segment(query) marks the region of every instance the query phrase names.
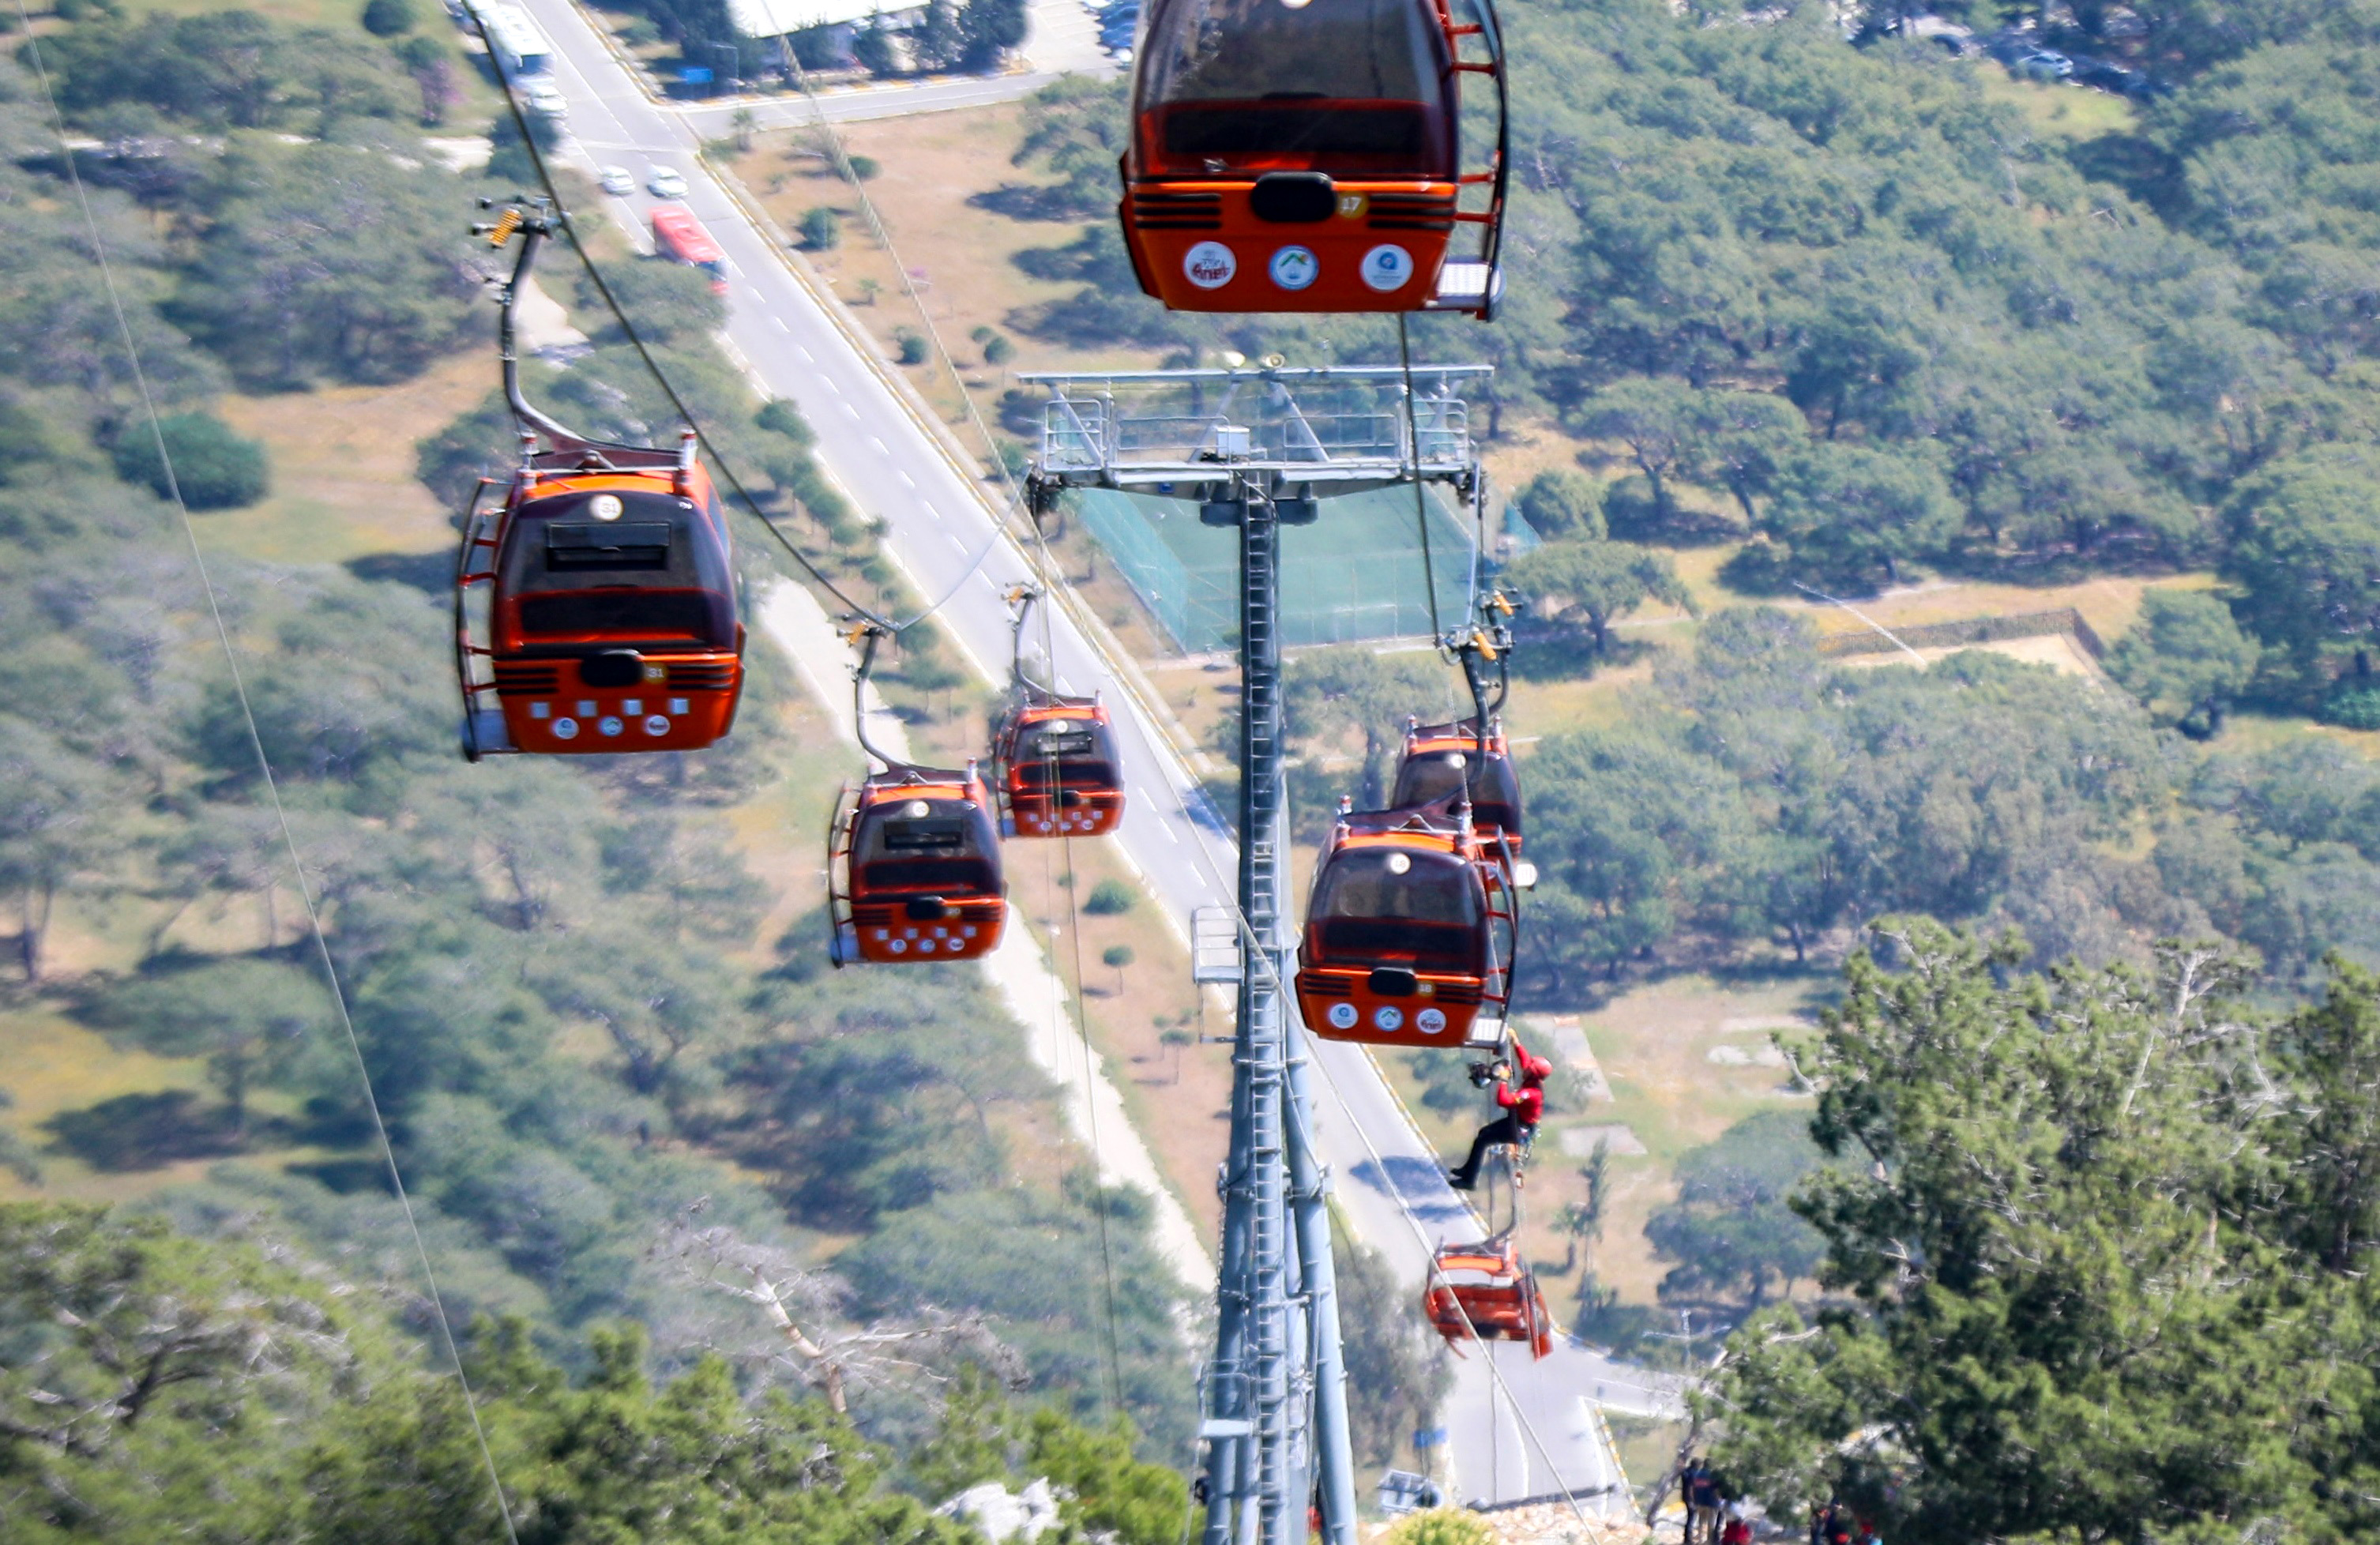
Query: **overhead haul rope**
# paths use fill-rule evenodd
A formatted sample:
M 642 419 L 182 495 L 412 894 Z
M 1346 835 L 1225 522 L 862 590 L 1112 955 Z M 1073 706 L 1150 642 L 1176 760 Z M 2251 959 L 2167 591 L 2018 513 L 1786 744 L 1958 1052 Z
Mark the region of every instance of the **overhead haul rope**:
M 946 594 L 905 621 L 894 622 L 852 598 L 769 518 L 691 410 L 635 326 L 580 238 L 575 222 L 570 221 L 544 155 L 531 132 L 499 50 L 491 44 L 488 55 L 506 101 L 509 116 L 527 150 L 541 188 L 552 202 L 572 249 L 614 322 L 633 347 L 644 367 L 750 514 L 809 577 L 849 611 L 894 633 L 903 632 L 931 616 L 952 599 L 990 553 L 989 542 Z M 486 35 L 476 0 L 462 0 L 475 25 Z
M 24 0 L 18 0 L 18 18 L 29 37 L 27 51 L 48 105 L 102 280 L 148 421 L 149 433 L 165 478 L 169 498 L 176 510 L 242 714 L 250 748 L 299 891 L 310 936 L 354 1059 L 375 1137 L 409 1235 L 427 1292 L 508 1540 L 519 1545 L 512 1513 L 427 1248 L 404 1181 L 338 972 L 261 734 L 230 635 L 162 428 L 162 422 L 121 298 L 107 252 Z

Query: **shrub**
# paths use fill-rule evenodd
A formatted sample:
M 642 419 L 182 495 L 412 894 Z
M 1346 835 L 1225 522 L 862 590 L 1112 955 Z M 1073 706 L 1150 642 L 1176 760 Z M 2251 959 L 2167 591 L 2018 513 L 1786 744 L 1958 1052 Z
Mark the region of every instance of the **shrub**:
M 904 327 L 896 329 L 894 336 L 899 361 L 905 366 L 925 365 L 929 357 L 929 346 L 926 337 L 914 329 Z
M 1084 903 L 1082 910 L 1092 915 L 1108 916 L 1123 914 L 1132 909 L 1136 898 L 1131 887 L 1112 878 L 1099 881 Z
M 822 205 L 807 211 L 801 218 L 797 227 L 801 245 L 805 249 L 817 251 L 831 250 L 840 243 L 840 222 L 834 211 Z
M 983 358 L 987 364 L 995 367 L 1003 366 L 1014 357 L 1015 349 L 1012 341 L 1001 335 L 994 333 L 982 341 Z
M 176 485 L 188 509 L 207 510 L 240 507 L 261 501 L 270 488 L 266 452 L 261 443 L 243 438 L 219 419 L 203 411 L 165 415 L 153 436 L 143 424 L 128 430 L 114 449 L 116 472 L 126 481 L 148 486 L 163 498 L 171 498 Z M 156 447 L 161 435 L 172 466 L 171 479 Z
M 2350 686 L 2343 682 L 2327 699 L 2319 715 L 2323 722 L 2355 730 L 2380 731 L 2380 684 Z
M 1495 1545 L 1497 1536 L 1475 1515 L 1463 1509 L 1450 1507 L 1412 1514 L 1398 1523 L 1387 1535 L 1387 1545 Z
M 880 164 L 873 158 L 859 154 L 852 154 L 845 159 L 851 181 L 865 182 L 875 178 L 880 172 Z
M 361 23 L 364 29 L 375 37 L 393 38 L 413 30 L 418 19 L 412 0 L 368 0 L 361 14 Z

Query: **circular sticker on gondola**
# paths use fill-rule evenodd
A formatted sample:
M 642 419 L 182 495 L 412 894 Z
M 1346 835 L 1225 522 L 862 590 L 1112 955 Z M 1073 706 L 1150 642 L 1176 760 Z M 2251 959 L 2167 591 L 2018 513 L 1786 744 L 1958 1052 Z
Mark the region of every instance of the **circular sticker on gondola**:
M 1420 1011 L 1415 1017 L 1416 1028 L 1425 1035 L 1437 1035 L 1446 1028 L 1446 1015 L 1439 1009 L 1432 1007 Z
M 1342 1002 L 1331 1004 L 1328 1012 L 1329 1022 L 1334 1028 L 1350 1029 L 1357 1024 L 1358 1011 L 1353 1004 Z
M 625 726 L 621 717 L 611 715 L 605 715 L 600 719 L 598 725 L 599 733 L 607 737 L 616 736 L 621 734 Z
M 552 727 L 553 735 L 558 738 L 565 740 L 573 739 L 577 736 L 579 726 L 574 718 L 563 717 L 553 721 Z
M 1299 291 L 1311 286 L 1318 276 L 1319 269 L 1318 260 L 1309 249 L 1293 245 L 1278 249 L 1269 261 L 1269 270 L 1271 280 L 1277 286 L 1285 290 Z
M 1230 283 L 1236 274 L 1236 258 L 1231 249 L 1222 243 L 1209 240 L 1196 243 L 1184 256 L 1183 266 L 1184 274 L 1192 284 L 1203 289 L 1213 290 Z
M 1393 1005 L 1383 1004 L 1374 1012 L 1373 1020 L 1376 1027 L 1382 1031 L 1394 1031 L 1402 1027 L 1403 1020 L 1402 1011 Z
M 1412 278 L 1416 267 L 1410 253 L 1400 245 L 1381 244 L 1366 252 L 1360 264 L 1359 271 L 1364 283 L 1376 292 L 1388 293 L 1403 287 Z
M 671 727 L 671 721 L 665 716 L 659 714 L 647 715 L 643 723 L 644 731 L 649 736 L 659 737 L 668 734 Z

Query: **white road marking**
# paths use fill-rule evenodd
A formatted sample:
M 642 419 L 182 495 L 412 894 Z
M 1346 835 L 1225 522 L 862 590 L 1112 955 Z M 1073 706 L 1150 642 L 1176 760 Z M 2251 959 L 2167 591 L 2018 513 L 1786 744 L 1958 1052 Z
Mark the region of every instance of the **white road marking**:
M 781 332 L 790 333 L 790 329 L 782 316 L 772 315 L 771 320 L 775 327 Z
M 898 474 L 902 482 L 910 489 L 915 490 L 917 485 L 908 472 L 903 470 Z
M 807 347 L 796 343 L 796 351 L 805 361 L 813 364 L 817 363 L 815 358 Z
M 891 452 L 885 442 L 881 438 L 871 436 L 870 442 L 880 455 L 890 456 Z

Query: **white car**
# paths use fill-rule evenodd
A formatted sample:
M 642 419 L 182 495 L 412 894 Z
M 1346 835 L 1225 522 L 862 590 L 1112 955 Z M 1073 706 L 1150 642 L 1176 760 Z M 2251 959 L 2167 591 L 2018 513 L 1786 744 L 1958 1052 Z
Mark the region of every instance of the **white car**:
M 524 104 L 531 111 L 554 119 L 565 117 L 567 111 L 566 100 L 550 80 L 536 79 L 527 83 L 523 94 Z
M 683 176 L 674 169 L 662 166 L 649 166 L 647 187 L 654 196 L 665 199 L 682 199 L 687 191 L 687 185 Z
M 599 183 L 603 192 L 615 197 L 623 197 L 632 194 L 636 188 L 636 179 L 627 168 L 617 165 L 605 165 L 599 171 Z

